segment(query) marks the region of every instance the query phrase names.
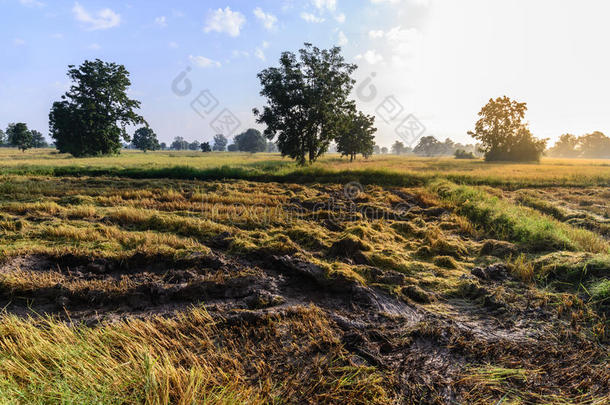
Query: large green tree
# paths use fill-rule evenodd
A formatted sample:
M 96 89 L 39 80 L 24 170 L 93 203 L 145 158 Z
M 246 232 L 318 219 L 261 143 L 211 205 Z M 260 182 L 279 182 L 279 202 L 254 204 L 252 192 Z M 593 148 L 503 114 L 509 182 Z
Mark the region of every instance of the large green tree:
M 228 139 L 222 134 L 216 134 L 213 139 L 213 148 L 211 148 L 215 151 L 225 151 L 228 143 Z
M 149 127 L 141 127 L 136 130 L 133 137 L 132 143 L 134 147 L 145 152 L 149 150 L 156 150 L 161 149 L 156 135 L 154 131 Z
M 524 117 L 527 110 L 526 104 L 512 100 L 506 96 L 488 100 L 490 101 L 478 112 L 479 119 L 475 125 L 475 130 L 467 133 L 481 142 L 480 149 L 484 154 L 487 161 L 538 161 L 546 147 L 546 139 L 541 140 L 534 138 L 524 121 Z
M 361 154 L 365 157 L 372 155 L 375 146 L 374 139 L 374 134 L 377 130 L 374 126 L 374 116 L 368 116 L 361 112 L 351 111 L 345 118 L 344 127 L 336 138 L 337 144 L 337 150 L 343 156 L 349 156 L 351 162 L 355 159 L 357 154 Z
M 277 144 L 283 156 L 289 156 L 301 164 L 313 162 L 327 150 L 331 141 L 336 138 L 340 130 L 341 118 L 349 108 L 348 96 L 354 85 L 351 75 L 357 66 L 345 62 L 339 47 L 323 50 L 306 43 L 298 56 L 291 52 L 283 52 L 280 58 L 280 66 L 267 68 L 258 74 L 262 89 L 260 94 L 267 99 L 267 104 L 262 111 L 253 110 L 258 122 L 266 125 L 265 136 L 271 140 L 277 135 Z
M 188 149 L 189 145 L 189 144 L 183 137 L 179 136 L 178 136 L 174 138 L 174 140 L 170 146 L 170 149 L 177 150 L 184 150 Z
M 31 143 L 33 148 L 45 148 L 49 146 L 46 140 L 42 134 L 42 133 L 36 130 L 31 130 L 32 138 L 32 143 Z
M 32 134 L 25 123 L 10 123 L 6 131 L 9 144 L 18 148 L 23 152 L 28 149 L 32 147 Z
M 249 152 L 253 153 L 260 152 L 264 152 L 266 149 L 266 141 L 261 132 L 256 129 L 250 128 L 244 132 L 234 137 L 234 143 L 236 144 L 239 151 Z
M 7 144 L 8 142 L 6 135 L 6 134 L 1 128 L 0 130 L 0 146 L 3 145 Z
M 123 65 L 108 63 L 97 59 L 93 61 L 86 61 L 77 68 L 73 65 L 69 65 L 68 76 L 73 83 L 69 90 L 62 96 L 62 101 L 54 102 L 49 116 L 50 134 L 60 152 L 66 152 L 76 156 L 101 155 L 119 153 L 121 146 L 121 140 L 131 141 L 126 129 L 128 125 L 145 124 L 145 120 L 134 111 L 140 107 L 140 102 L 129 98 L 127 92 L 130 85 L 129 73 Z

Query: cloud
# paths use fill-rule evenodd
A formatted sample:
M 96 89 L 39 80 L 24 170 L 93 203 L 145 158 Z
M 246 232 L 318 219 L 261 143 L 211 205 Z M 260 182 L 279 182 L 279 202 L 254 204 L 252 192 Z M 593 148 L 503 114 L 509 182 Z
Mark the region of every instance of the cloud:
M 91 14 L 86 10 L 77 2 L 76 2 L 72 10 L 76 20 L 82 23 L 90 30 L 98 30 L 107 29 L 118 26 L 120 24 L 121 18 L 119 14 L 108 8 L 101 9 L 94 15 Z
M 189 60 L 194 64 L 198 66 L 203 68 L 214 67 L 220 67 L 221 63 L 208 58 L 203 56 L 197 56 L 189 55 Z
M 361 60 L 359 59 L 364 59 L 368 64 L 374 65 L 383 61 L 384 57 L 375 50 L 367 50 L 364 54 L 360 54 L 356 56 L 356 59 Z
M 272 30 L 276 28 L 277 18 L 277 17 L 270 13 L 266 13 L 259 7 L 258 7 L 253 10 L 253 12 L 255 16 L 262 24 L 265 28 L 266 29 L 271 31 Z
M 368 34 L 369 38 L 373 39 L 382 38 L 384 35 L 384 31 L 382 30 L 370 30 Z
M 101 46 L 100 45 L 96 43 L 91 43 L 93 44 L 90 44 L 87 48 L 91 50 L 97 50 L 101 49 Z
M 239 36 L 241 28 L 245 23 L 246 20 L 244 15 L 237 11 L 233 11 L 227 6 L 224 10 L 220 8 L 214 11 L 211 11 L 207 18 L 204 30 L 206 32 L 215 31 L 221 33 L 226 33 L 233 37 Z
M 16 46 L 21 46 L 25 45 L 26 41 L 21 38 L 14 38 L 13 43 Z
M 347 37 L 346 36 L 343 32 L 344 31 L 339 31 L 338 34 L 338 42 L 337 42 L 339 46 L 343 46 L 347 44 L 349 42 Z
M 339 23 L 341 24 L 345 22 L 346 21 L 346 17 L 345 14 L 341 13 L 339 15 L 335 16 L 335 20 Z
M 35 0 L 19 0 L 20 4 L 25 6 L 28 7 L 36 7 L 40 8 L 45 6 L 45 3 Z
M 176 42 L 172 41 L 171 40 L 168 44 L 169 47 L 175 49 L 179 47 L 179 46 Z
M 392 54 L 392 61 L 395 65 L 402 66 L 407 66 L 410 62 L 412 60 L 418 57 L 421 52 L 421 48 L 423 40 L 423 34 L 415 28 L 403 29 L 400 25 L 391 29 L 385 33 L 385 37 L 390 47 Z
M 55 33 L 50 36 L 54 39 L 63 39 L 64 37 L 65 36 L 61 33 Z
M 263 41 L 261 45 L 261 47 L 257 47 L 254 52 L 254 56 L 264 61 L 266 60 L 266 57 L 263 50 L 264 49 L 268 48 L 270 44 L 266 41 Z
M 311 0 L 311 2 L 318 10 L 323 11 L 327 10 L 329 11 L 333 11 L 336 9 L 337 1 L 335 0 Z
M 325 19 L 321 17 L 315 15 L 311 13 L 306 12 L 302 12 L 300 15 L 303 20 L 309 23 L 320 23 L 325 21 Z
M 154 21 L 156 22 L 154 23 L 161 27 L 166 27 L 167 25 L 167 20 L 165 16 L 158 16 L 160 17 L 156 17 Z
M 265 55 L 262 49 L 257 47 L 254 52 L 254 55 L 258 58 L 263 61 L 267 60 L 266 59 Z
M 241 50 L 233 50 L 232 53 L 233 58 L 245 57 L 249 57 L 249 52 Z

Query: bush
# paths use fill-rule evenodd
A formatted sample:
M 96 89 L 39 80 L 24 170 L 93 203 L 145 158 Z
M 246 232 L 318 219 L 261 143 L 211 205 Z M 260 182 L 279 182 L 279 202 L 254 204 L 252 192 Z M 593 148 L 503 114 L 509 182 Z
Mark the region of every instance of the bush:
M 461 149 L 457 149 L 454 154 L 455 158 L 458 159 L 474 159 L 476 158 L 472 152 L 466 152 L 465 150 Z

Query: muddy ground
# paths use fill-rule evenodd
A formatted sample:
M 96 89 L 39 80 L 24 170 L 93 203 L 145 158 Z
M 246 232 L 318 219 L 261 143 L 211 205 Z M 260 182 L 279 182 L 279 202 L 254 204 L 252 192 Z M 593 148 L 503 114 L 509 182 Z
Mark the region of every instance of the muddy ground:
M 22 316 L 54 315 L 69 323 L 95 326 L 134 317 L 171 316 L 192 306 L 202 306 L 222 324 L 251 324 L 273 316 L 282 316 L 293 308 L 318 307 L 330 320 L 353 364 L 377 367 L 386 377 L 385 385 L 395 403 L 466 403 L 474 401 L 493 403 L 516 395 L 524 403 L 554 402 L 566 398 L 579 403 L 610 395 L 610 370 L 607 345 L 588 336 L 569 313 L 560 311 L 535 288 L 516 279 L 504 263 L 506 255 L 518 248 L 507 242 L 490 240 L 483 236 L 470 243 L 487 250 L 480 254 L 495 260 L 468 260 L 459 279 L 459 294 L 437 294 L 431 289 L 424 289 L 399 271 L 372 265 L 357 246 L 334 243 L 326 252 L 368 276 L 366 284 L 340 273 L 330 274 L 307 255 L 262 250 L 236 254 L 230 250 L 232 234 L 220 234 L 206 241 L 209 252 L 193 253 L 178 259 L 137 254 L 119 259 L 99 258 L 82 255 L 22 255 L 6 259 L 0 267 L 0 274 L 26 274 L 31 278 L 44 280 L 27 284 L 2 284 L 0 303 L 7 313 Z M 420 216 L 428 224 L 446 224 L 447 209 L 402 190 L 391 190 L 401 201 L 390 206 L 407 221 Z M 332 211 L 342 204 L 365 203 L 353 198 L 346 199 L 342 189 L 319 187 L 318 194 L 332 196 Z M 311 212 L 320 209 L 315 200 L 292 198 L 284 208 Z M 362 221 L 362 216 L 346 217 L 343 209 L 341 219 L 322 222 L 330 231 L 341 232 L 347 222 Z

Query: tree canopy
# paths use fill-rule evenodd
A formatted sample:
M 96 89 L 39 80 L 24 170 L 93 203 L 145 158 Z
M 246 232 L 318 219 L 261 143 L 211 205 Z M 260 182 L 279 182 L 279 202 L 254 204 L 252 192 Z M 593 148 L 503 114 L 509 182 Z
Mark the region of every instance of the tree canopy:
M 155 133 L 151 128 L 147 127 L 141 127 L 136 130 L 133 137 L 132 143 L 134 147 L 145 152 L 149 150 L 156 150 L 160 149 L 160 146 L 157 137 Z
M 170 149 L 177 150 L 184 150 L 188 149 L 189 144 L 182 136 L 178 136 L 174 138 L 174 140 L 170 146 Z
M 480 149 L 485 155 L 485 159 L 489 161 L 538 161 L 546 146 L 547 140 L 541 140 L 534 138 L 524 121 L 524 117 L 527 110 L 526 104 L 512 100 L 506 96 L 490 100 L 478 113 L 479 119 L 475 125 L 475 130 L 467 133 L 481 142 Z
M 200 148 L 202 152 L 211 152 L 212 150 L 212 149 L 209 142 L 203 142 L 200 144 Z
M 262 111 L 253 110 L 258 122 L 266 125 L 265 136 L 271 140 L 277 135 L 277 145 L 283 156 L 289 156 L 301 164 L 313 162 L 327 150 L 331 141 L 336 138 L 340 129 L 341 119 L 350 106 L 348 98 L 355 81 L 350 77 L 357 66 L 345 62 L 338 46 L 324 51 L 308 43 L 300 50 L 298 56 L 291 52 L 283 52 L 280 58 L 280 66 L 267 68 L 258 74 L 262 88 L 260 94 L 268 100 Z
M 372 155 L 374 150 L 374 134 L 376 130 L 374 126 L 374 116 L 368 116 L 360 112 L 354 110 L 345 116 L 344 121 L 344 126 L 337 137 L 337 150 L 343 156 L 349 156 L 352 162 L 358 153 L 362 154 L 365 157 Z
M 225 151 L 228 143 L 228 139 L 222 134 L 216 134 L 213 139 L 213 145 L 212 149 L 215 151 Z
M 68 76 L 73 82 L 70 88 L 62 97 L 62 101 L 58 101 L 53 104 L 49 117 L 50 134 L 60 152 L 66 152 L 76 156 L 101 155 L 119 153 L 121 146 L 121 140 L 131 141 L 126 129 L 128 125 L 146 124 L 144 119 L 134 111 L 140 107 L 140 102 L 129 98 L 126 93 L 130 85 L 129 73 L 123 65 L 105 62 L 97 59 L 93 61 L 86 61 L 77 68 L 73 65 L 69 65 Z
M 32 140 L 31 144 L 32 148 L 45 148 L 49 146 L 46 140 L 42 134 L 42 133 L 36 130 L 31 130 Z
M 241 151 L 254 153 L 259 152 L 264 152 L 266 149 L 267 143 L 261 132 L 256 129 L 251 128 L 236 136 L 235 135 L 234 142 L 240 152 Z
M 28 149 L 32 147 L 32 134 L 25 123 L 10 123 L 6 131 L 7 135 L 7 139 L 9 144 L 18 148 L 23 152 Z

